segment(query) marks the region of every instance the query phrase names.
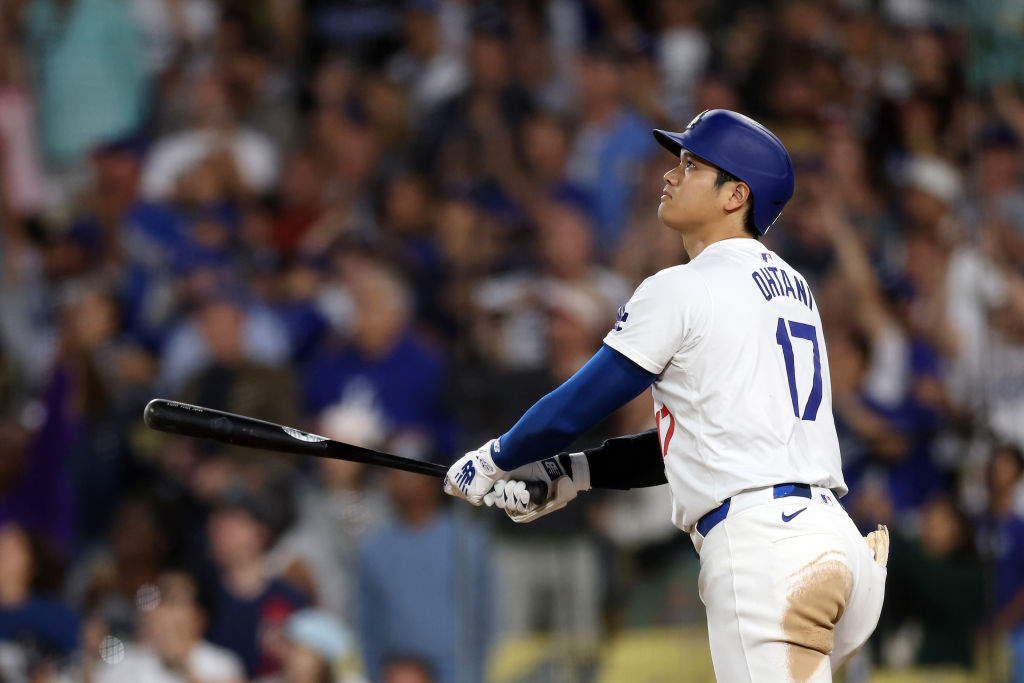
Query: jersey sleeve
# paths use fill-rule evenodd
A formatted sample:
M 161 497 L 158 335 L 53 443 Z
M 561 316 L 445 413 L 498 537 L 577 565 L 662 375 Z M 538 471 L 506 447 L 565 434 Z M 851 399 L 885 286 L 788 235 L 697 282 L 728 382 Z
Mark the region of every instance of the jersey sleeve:
M 647 371 L 658 375 L 666 368 L 676 354 L 696 347 L 704 337 L 711 324 L 713 308 L 710 292 L 704 279 L 685 265 L 659 272 L 643 281 L 626 304 L 619 309 L 616 323 L 603 340 L 604 344 L 619 352 Z

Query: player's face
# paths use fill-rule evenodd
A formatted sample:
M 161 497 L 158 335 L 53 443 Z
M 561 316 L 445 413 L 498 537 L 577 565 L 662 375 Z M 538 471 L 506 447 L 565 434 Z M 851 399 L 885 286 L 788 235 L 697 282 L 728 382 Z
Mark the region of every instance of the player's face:
M 665 182 L 658 210 L 659 220 L 668 227 L 680 232 L 688 232 L 694 228 L 704 225 L 721 217 L 722 202 L 720 194 L 724 187 L 715 188 L 718 171 L 715 167 L 682 149 L 680 156 L 680 164 L 663 175 Z

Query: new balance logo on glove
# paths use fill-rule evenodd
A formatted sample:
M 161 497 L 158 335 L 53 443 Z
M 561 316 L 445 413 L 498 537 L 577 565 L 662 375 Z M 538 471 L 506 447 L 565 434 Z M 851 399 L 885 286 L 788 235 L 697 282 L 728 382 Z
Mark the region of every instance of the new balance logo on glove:
M 476 471 L 472 461 L 467 461 L 456 476 L 455 480 L 455 484 L 465 493 L 475 477 Z
M 551 458 L 546 459 L 541 462 L 549 478 L 554 481 L 561 477 L 566 475 L 566 473 L 559 464 L 556 456 Z

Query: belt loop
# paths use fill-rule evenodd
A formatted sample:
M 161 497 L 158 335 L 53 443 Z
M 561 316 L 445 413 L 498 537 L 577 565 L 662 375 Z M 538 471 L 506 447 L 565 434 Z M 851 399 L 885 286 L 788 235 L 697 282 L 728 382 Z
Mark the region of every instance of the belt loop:
M 786 497 L 795 496 L 812 499 L 811 487 L 805 484 L 791 483 L 774 485 L 773 498 L 777 499 Z

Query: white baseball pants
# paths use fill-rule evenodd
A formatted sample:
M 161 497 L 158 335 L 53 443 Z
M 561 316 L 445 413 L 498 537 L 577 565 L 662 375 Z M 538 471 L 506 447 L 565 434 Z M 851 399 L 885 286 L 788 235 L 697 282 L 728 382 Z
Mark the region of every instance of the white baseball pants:
M 720 683 L 831 682 L 833 672 L 864 644 L 876 626 L 882 607 L 886 569 L 875 561 L 873 552 L 830 490 L 811 486 L 812 498 L 794 496 L 774 499 L 772 486 L 733 496 L 727 518 L 709 530 L 706 539 L 695 530 L 691 536 L 700 556 L 699 594 L 707 609 L 710 648 L 717 678 Z

